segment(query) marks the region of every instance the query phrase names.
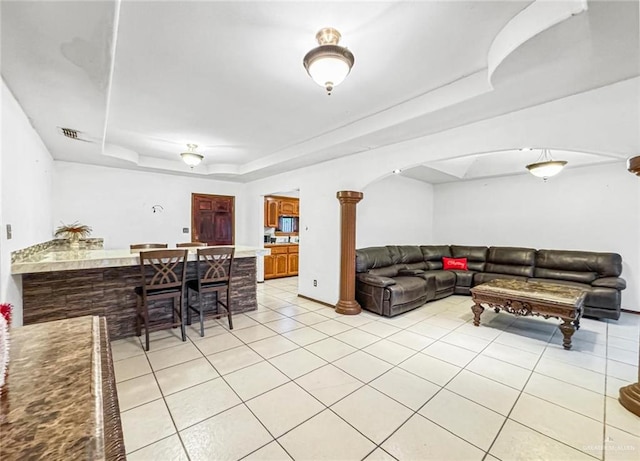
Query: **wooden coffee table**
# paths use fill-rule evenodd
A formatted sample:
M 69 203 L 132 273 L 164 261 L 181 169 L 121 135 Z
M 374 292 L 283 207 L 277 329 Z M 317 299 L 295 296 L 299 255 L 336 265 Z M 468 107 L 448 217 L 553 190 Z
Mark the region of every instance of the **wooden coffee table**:
M 586 294 L 585 290 L 565 285 L 504 279 L 496 279 L 471 288 L 472 297 L 474 304 L 471 308 L 474 314 L 474 325 L 479 327 L 481 314 L 484 310 L 483 304 L 487 305 L 498 313 L 501 309 L 517 316 L 525 316 L 534 315 L 546 318 L 552 317 L 559 318 L 562 322 L 559 327 L 564 336 L 563 345 L 566 350 L 571 349 L 571 338 L 575 330 L 579 329 L 579 322 L 583 312 L 583 305 Z

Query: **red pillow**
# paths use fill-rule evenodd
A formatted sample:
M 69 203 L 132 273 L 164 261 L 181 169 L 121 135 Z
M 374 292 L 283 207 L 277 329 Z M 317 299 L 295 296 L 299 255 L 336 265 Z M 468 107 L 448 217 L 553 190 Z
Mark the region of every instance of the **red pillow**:
M 467 258 L 453 258 L 443 257 L 443 270 L 468 270 L 467 263 Z

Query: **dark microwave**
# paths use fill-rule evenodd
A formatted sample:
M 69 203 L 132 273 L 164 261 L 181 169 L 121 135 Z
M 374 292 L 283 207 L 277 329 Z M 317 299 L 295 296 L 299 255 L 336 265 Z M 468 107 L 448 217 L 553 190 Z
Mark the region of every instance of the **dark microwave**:
M 298 226 L 299 218 L 295 217 L 279 216 L 278 231 L 285 233 L 298 233 Z

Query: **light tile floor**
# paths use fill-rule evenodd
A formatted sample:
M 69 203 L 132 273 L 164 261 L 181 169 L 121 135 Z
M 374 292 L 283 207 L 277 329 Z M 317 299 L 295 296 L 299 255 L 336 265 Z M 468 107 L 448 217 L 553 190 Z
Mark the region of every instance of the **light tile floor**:
M 621 407 L 617 400 L 619 387 L 637 380 L 640 327 L 640 316 L 624 314 L 618 322 L 583 320 L 571 351 L 562 350 L 558 321 L 484 312 L 480 328 L 471 324 L 470 297 L 451 296 L 389 320 L 366 312 L 354 317 L 337 315 L 332 308 L 297 297 L 297 278 L 283 278 L 258 285 L 259 310 L 234 316 L 234 330 L 229 331 L 224 320 L 206 322 L 205 338 L 200 337 L 196 323 L 188 329 L 188 342 L 181 342 L 175 329 L 152 334 L 151 351 L 145 354 L 138 337 L 112 342 L 124 437 L 129 460 L 220 460 L 227 459 L 428 460 L 640 460 L 640 419 Z

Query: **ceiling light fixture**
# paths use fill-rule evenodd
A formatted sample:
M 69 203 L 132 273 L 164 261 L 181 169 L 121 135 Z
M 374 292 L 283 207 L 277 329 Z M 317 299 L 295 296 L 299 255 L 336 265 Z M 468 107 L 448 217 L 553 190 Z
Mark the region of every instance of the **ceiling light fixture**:
M 315 82 L 326 89 L 328 95 L 330 95 L 334 87 L 338 85 L 346 78 L 354 64 L 354 55 L 346 48 L 338 45 L 341 35 L 335 28 L 323 28 L 316 35 L 319 46 L 313 49 L 306 54 L 303 60 L 304 66 L 308 73 Z
M 395 174 L 399 174 L 403 171 L 400 169 L 394 169 L 392 172 Z
M 187 144 L 188 151 L 180 154 L 180 155 L 185 163 L 192 168 L 200 164 L 204 157 L 200 154 L 195 151 L 198 146 L 195 144 Z
M 545 180 L 550 177 L 557 175 L 564 167 L 567 163 L 567 161 L 554 161 L 551 156 L 549 149 L 542 149 L 541 155 L 535 163 L 526 165 L 527 170 L 536 177 L 540 177 Z

